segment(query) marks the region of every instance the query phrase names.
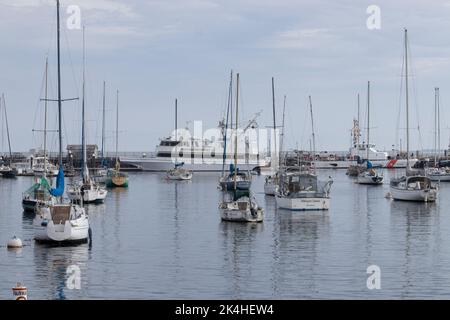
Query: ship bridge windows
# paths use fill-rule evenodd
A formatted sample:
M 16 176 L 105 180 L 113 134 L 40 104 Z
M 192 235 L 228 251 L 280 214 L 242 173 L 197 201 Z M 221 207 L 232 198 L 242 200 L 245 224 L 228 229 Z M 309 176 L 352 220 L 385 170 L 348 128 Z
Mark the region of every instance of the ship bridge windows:
M 170 147 L 177 146 L 180 142 L 180 141 L 164 140 L 162 142 L 161 140 L 160 146 L 166 146 Z

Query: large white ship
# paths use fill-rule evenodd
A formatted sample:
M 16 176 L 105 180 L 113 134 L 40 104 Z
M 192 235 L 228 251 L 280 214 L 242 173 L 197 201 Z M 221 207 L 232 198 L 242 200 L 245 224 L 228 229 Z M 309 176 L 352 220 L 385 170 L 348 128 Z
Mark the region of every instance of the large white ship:
M 143 171 L 163 172 L 173 168 L 175 162 L 184 163 L 184 168 L 195 172 L 220 172 L 223 170 L 224 146 L 225 143 L 223 138 L 215 140 L 204 138 L 195 138 L 190 136 L 178 135 L 179 139 L 175 139 L 175 135 L 171 135 L 170 137 L 162 138 L 156 148 L 154 156 L 149 157 L 144 154 L 140 157 L 121 157 L 120 162 Z M 246 146 L 237 154 L 238 162 L 237 160 L 239 170 L 244 171 L 259 171 L 261 168 L 270 166 L 270 158 L 258 153 L 253 147 L 251 143 L 243 136 L 239 138 L 244 140 L 242 146 Z M 234 158 L 234 145 L 230 142 L 234 139 L 227 138 L 227 142 L 225 160 L 225 170 L 228 170 L 229 164 L 233 162 Z M 224 127 L 221 122 L 218 129 L 223 132 Z

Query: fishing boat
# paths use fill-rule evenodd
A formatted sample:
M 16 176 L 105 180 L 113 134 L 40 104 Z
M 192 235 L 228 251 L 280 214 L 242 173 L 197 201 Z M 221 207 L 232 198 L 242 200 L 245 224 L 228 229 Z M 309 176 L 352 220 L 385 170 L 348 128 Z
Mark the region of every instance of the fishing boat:
M 35 209 L 36 214 L 33 220 L 34 238 L 37 242 L 64 243 L 70 243 L 87 242 L 90 234 L 89 220 L 84 207 L 74 203 L 65 203 L 62 197 L 65 190 L 62 144 L 62 109 L 61 82 L 60 34 L 60 1 L 57 0 L 57 71 L 58 79 L 57 83 L 58 87 L 58 120 L 59 152 L 59 172 L 56 181 L 56 188 L 51 188 L 49 191 L 52 196 L 52 203 L 38 203 Z
M 43 146 L 43 152 L 44 154 L 42 163 L 43 167 L 41 176 L 35 178 L 35 183 L 28 189 L 22 194 L 22 206 L 25 212 L 35 212 L 36 205 L 49 205 L 53 204 L 54 200 L 50 193 L 51 187 L 51 183 L 48 179 L 47 173 L 50 171 L 46 168 L 49 163 L 47 159 L 47 118 L 48 102 L 49 100 L 47 95 L 48 91 L 48 58 L 46 58 L 45 67 L 45 98 L 43 99 L 44 103 L 44 126 L 43 133 L 44 137 Z M 29 161 L 33 162 L 32 160 Z
M 6 124 L 7 137 L 8 143 L 9 153 L 9 157 L 8 166 L 4 166 L 4 163 L 0 168 L 0 174 L 5 178 L 16 178 L 18 172 L 16 168 L 12 166 L 12 157 L 11 144 L 9 130 L 7 112 L 6 107 L 6 103 L 4 94 L 3 93 L 1 98 L 0 105 L 0 110 L 3 105 L 4 116 Z
M 425 174 L 433 181 L 440 181 L 444 182 L 446 181 L 450 181 L 450 168 L 446 167 L 439 167 L 440 143 L 440 103 L 439 88 L 435 88 L 435 123 L 434 146 L 434 166 L 429 168 L 425 168 Z
M 279 191 L 276 196 L 276 203 L 279 208 L 295 211 L 320 210 L 328 210 L 330 207 L 330 191 L 333 181 L 330 177 L 329 181 L 323 182 L 319 181 L 317 175 L 308 170 L 303 170 L 296 167 L 286 167 L 280 175 L 280 184 Z
M 246 190 L 242 191 L 237 189 L 237 170 L 234 170 L 234 188 L 228 192 L 224 192 L 222 201 L 219 205 L 220 214 L 222 221 L 239 222 L 262 222 L 264 218 L 264 212 L 263 208 L 259 207 L 254 197 L 251 195 L 250 190 Z M 237 149 L 238 140 L 237 136 L 239 89 L 239 73 L 237 73 L 236 108 L 236 122 L 234 162 L 234 167 L 237 168 Z
M 358 184 L 375 185 L 381 185 L 383 182 L 383 175 L 378 173 L 369 159 L 369 151 L 368 153 L 370 142 L 370 81 L 368 81 L 367 94 L 367 138 L 366 136 L 367 142 L 367 146 L 366 150 L 367 150 L 365 162 L 366 162 L 366 170 L 358 174 L 357 181 Z
M 119 187 L 128 187 L 128 175 L 125 173 L 120 171 L 120 160 L 118 154 L 118 143 L 119 113 L 119 92 L 117 89 L 116 96 L 116 146 L 115 169 L 109 169 L 107 172 L 106 182 L 106 186 L 110 188 Z
M 295 211 L 320 210 L 328 210 L 330 206 L 330 191 L 333 181 L 330 176 L 327 182 L 319 181 L 316 173 L 315 158 L 313 158 L 311 164 L 307 166 L 300 164 L 294 167 L 284 167 L 280 174 L 279 190 L 276 196 L 276 203 L 279 208 Z M 312 154 L 315 155 L 316 145 L 315 140 L 314 119 L 313 114 L 312 99 L 309 95 L 309 104 L 311 117 L 312 139 Z
M 259 207 L 254 197 L 251 197 L 249 192 L 245 195 L 239 194 L 239 196 L 228 199 L 224 199 L 221 203 L 219 207 L 221 214 L 221 218 L 223 221 L 238 222 L 262 222 L 264 219 L 264 212 L 263 208 Z
M 179 152 L 178 148 L 174 148 L 174 153 L 175 155 L 174 162 L 175 160 L 174 167 L 166 172 L 166 175 L 167 179 L 172 180 L 191 180 L 193 175 L 192 171 L 184 169 L 184 162 L 178 162 L 178 156 Z M 178 141 L 178 99 L 175 99 L 175 141 Z
M 71 201 L 82 202 L 86 203 L 103 202 L 107 195 L 107 190 L 102 187 L 91 179 L 87 162 L 86 132 L 85 127 L 85 109 L 86 105 L 85 100 L 85 54 L 84 27 L 83 29 L 83 74 L 82 97 L 82 130 L 81 156 L 82 160 L 81 167 L 81 180 L 68 187 L 67 194 Z
M 397 200 L 431 202 L 435 201 L 438 196 L 438 188 L 432 185 L 430 178 L 417 173 L 410 168 L 409 159 L 409 103 L 408 80 L 408 52 L 407 31 L 405 28 L 404 33 L 404 37 L 405 55 L 404 59 L 405 65 L 405 72 L 406 118 L 407 152 L 407 162 L 406 175 L 399 178 L 390 179 L 390 195 L 392 199 Z

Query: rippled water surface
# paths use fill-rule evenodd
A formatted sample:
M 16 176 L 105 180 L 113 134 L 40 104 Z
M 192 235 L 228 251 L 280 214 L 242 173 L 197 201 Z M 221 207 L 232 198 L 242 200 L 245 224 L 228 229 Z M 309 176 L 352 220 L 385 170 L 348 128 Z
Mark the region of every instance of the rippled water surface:
M 103 205 L 89 205 L 88 209 L 93 235 L 92 247 L 86 244 L 75 247 L 46 247 L 32 242 L 32 216 L 21 212 L 21 195 L 32 183 L 32 178 L 20 177 L 16 180 L 0 179 L 0 299 L 12 299 L 11 287 L 18 281 L 28 286 L 29 299 L 169 299 L 232 299 L 377 298 L 450 298 L 450 184 L 441 184 L 440 198 L 436 204 L 423 204 L 392 201 L 384 198 L 390 187 L 386 184 L 380 187 L 356 185 L 343 171 L 320 171 L 322 177 L 333 176 L 331 209 L 327 212 L 292 212 L 276 209 L 274 198 L 263 196 L 264 177 L 254 177 L 253 189 L 259 202 L 265 209 L 265 221 L 261 224 L 240 224 L 221 221 L 217 207 L 220 197 L 216 174 L 195 174 L 192 182 L 167 182 L 162 174 L 130 173 L 130 187 L 126 190 L 111 190 Z M 368 290 L 366 268 L 373 264 L 381 267 L 381 290 Z M 75 264 L 81 269 L 81 289 L 67 289 L 67 267 Z M 20 236 L 27 245 L 20 252 L 8 251 L 4 245 L 14 235 Z M 392 172 L 385 172 L 387 183 Z

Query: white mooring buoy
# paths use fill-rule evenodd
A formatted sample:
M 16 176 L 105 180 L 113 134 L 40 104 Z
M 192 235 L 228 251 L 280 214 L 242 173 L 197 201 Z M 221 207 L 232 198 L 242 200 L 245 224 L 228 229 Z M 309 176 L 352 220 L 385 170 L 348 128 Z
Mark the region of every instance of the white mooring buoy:
M 23 243 L 22 243 L 21 239 L 20 239 L 15 236 L 9 240 L 7 244 L 7 248 L 14 249 L 18 248 L 22 248 L 23 247 Z

